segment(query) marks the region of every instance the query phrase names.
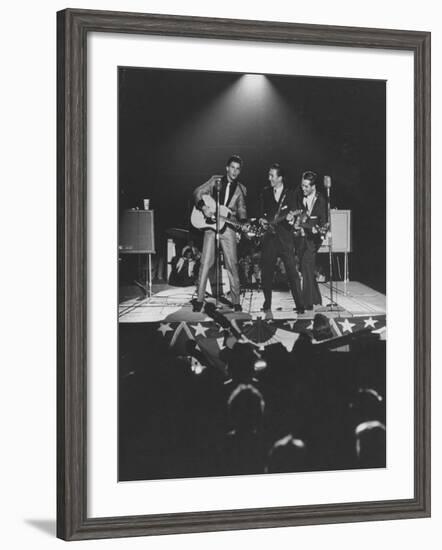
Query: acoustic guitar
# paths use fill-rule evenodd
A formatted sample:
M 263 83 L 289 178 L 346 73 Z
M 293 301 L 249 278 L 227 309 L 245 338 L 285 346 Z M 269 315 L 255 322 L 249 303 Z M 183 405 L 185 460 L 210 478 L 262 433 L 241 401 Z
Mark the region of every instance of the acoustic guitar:
M 193 227 L 197 229 L 216 231 L 216 201 L 211 195 L 203 195 L 202 200 L 205 205 L 204 212 L 196 207 L 193 208 L 190 220 Z M 227 224 L 238 232 L 246 234 L 248 238 L 257 237 L 256 233 L 260 230 L 256 226 L 248 221 L 244 222 L 241 222 L 234 220 L 230 217 L 232 213 L 230 209 L 224 205 L 219 205 L 219 230 L 222 231 Z

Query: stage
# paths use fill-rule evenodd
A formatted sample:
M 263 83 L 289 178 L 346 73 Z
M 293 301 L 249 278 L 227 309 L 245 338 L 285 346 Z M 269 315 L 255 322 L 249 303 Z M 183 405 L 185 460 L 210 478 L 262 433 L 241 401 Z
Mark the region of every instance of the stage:
M 331 331 L 330 341 L 338 342 L 369 332 L 377 334 L 380 340 L 387 340 L 386 319 L 386 300 L 384 295 L 359 282 L 350 282 L 346 284 L 338 282 L 334 294 L 334 299 L 338 306 L 335 310 L 326 307 L 330 300 L 329 283 L 320 283 L 323 305 L 301 315 L 293 310 L 293 301 L 288 291 L 273 291 L 272 312 L 266 314 L 260 310 L 263 302 L 262 292 L 247 290 L 241 295 L 242 312 L 235 312 L 226 305 L 217 310 L 241 337 L 243 342 L 247 342 L 262 350 L 270 344 L 280 343 L 290 352 L 302 333 L 309 335 L 315 344 L 314 319 L 316 314 L 321 313 L 328 318 Z M 193 312 L 190 300 L 194 297 L 195 287 L 178 288 L 167 285 L 155 285 L 153 296 L 123 300 L 119 306 L 120 333 L 126 338 L 131 334 L 149 344 L 150 356 L 165 345 L 179 355 L 187 354 L 187 341 L 192 340 L 210 363 L 222 369 L 226 368 L 219 355 L 226 345 L 226 332 L 221 322 L 203 312 Z M 349 351 L 349 347 L 345 345 L 338 350 Z M 215 300 L 208 298 L 209 304 Z
M 339 311 L 328 310 L 324 312 L 325 306 L 330 303 L 330 291 L 328 282 L 319 284 L 323 300 L 323 307 L 315 306 L 315 310 L 307 311 L 300 315 L 293 311 L 294 305 L 292 297 L 288 291 L 273 291 L 272 314 L 264 314 L 261 309 L 264 300 L 262 292 L 258 290 L 247 290 L 241 294 L 241 304 L 244 312 L 228 314 L 234 318 L 247 319 L 269 318 L 278 319 L 312 319 L 315 314 L 320 312 L 331 318 L 339 317 L 377 316 L 386 314 L 386 296 L 359 282 L 352 281 L 347 283 L 339 282 L 333 284 L 333 297 L 339 307 Z M 165 285 L 154 285 L 154 292 L 152 296 L 135 298 L 123 301 L 119 305 L 119 323 L 140 323 L 168 321 L 202 321 L 210 319 L 203 313 L 193 313 L 190 301 L 194 296 L 195 290 L 194 286 L 182 288 Z M 224 310 L 227 314 L 230 309 L 225 306 Z

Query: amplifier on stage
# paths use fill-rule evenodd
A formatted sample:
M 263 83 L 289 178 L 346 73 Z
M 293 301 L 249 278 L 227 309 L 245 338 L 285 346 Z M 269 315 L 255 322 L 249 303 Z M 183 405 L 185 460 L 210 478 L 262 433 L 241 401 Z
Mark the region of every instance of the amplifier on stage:
M 351 210 L 341 210 L 333 209 L 330 211 L 331 233 L 332 239 L 326 238 L 317 252 L 322 253 L 329 253 L 331 244 L 333 254 L 338 253 L 343 253 L 344 257 L 344 281 L 346 285 L 349 280 L 349 266 L 348 255 L 352 250 L 351 223 Z M 339 266 L 339 257 L 336 256 L 337 261 Z
M 146 254 L 155 254 L 154 229 L 154 210 L 125 210 L 120 217 L 119 234 L 119 253 Z
M 351 210 L 341 210 L 333 209 L 330 211 L 331 217 L 332 245 L 332 251 L 338 253 L 347 253 L 352 252 L 351 223 Z M 323 243 L 318 252 L 323 253 L 329 253 L 329 243 L 327 237 Z

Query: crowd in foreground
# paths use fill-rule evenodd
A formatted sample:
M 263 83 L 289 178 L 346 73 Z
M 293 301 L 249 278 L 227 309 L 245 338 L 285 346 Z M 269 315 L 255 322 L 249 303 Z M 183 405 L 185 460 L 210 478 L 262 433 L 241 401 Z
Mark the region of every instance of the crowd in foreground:
M 223 352 L 226 372 L 201 363 L 195 366 L 195 360 L 189 356 L 175 356 L 163 349 L 146 355 L 131 342 L 120 341 L 121 350 L 119 396 L 119 480 L 124 480 L 255 474 L 386 467 L 385 342 L 362 337 L 352 343 L 348 351 L 332 351 L 312 345 L 308 337 L 302 334 L 291 353 L 280 344 L 269 344 L 261 354 L 260 362 L 249 344 L 238 343 Z

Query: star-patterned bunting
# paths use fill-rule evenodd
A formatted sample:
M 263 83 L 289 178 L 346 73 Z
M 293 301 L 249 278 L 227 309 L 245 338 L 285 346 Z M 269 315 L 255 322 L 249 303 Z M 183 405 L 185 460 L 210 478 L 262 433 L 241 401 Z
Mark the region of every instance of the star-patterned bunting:
M 196 324 L 198 325 L 191 325 L 191 326 L 195 331 L 195 336 L 197 336 L 201 335 L 204 337 L 206 337 L 206 333 L 209 329 L 209 327 L 205 327 L 200 323 Z
M 364 328 L 366 328 L 370 327 L 374 329 L 376 328 L 375 325 L 377 322 L 378 324 L 378 320 L 374 320 L 371 316 L 369 319 L 364 319 Z
M 167 332 L 172 331 L 175 329 L 171 328 L 170 323 L 160 323 L 160 328 L 159 326 L 158 331 L 162 333 L 163 336 L 165 336 Z
M 353 327 L 357 325 L 354 323 L 350 323 L 348 318 L 347 318 L 343 321 L 345 322 L 338 321 L 339 323 L 342 327 L 342 331 L 345 332 L 349 332 L 353 333 Z
M 197 339 L 198 343 L 204 346 L 204 352 L 217 362 L 219 352 L 224 346 L 224 329 L 211 320 L 194 323 L 184 321 L 178 322 L 162 322 L 157 325 L 154 330 L 160 333 L 171 348 L 182 354 L 186 352 L 186 341 Z M 291 319 L 274 319 L 271 325 L 265 319 L 251 320 L 234 320 L 235 328 L 244 334 L 243 340 L 261 349 L 272 343 L 281 342 L 287 349 L 291 350 L 295 341 L 298 337 L 300 332 L 313 330 L 313 319 L 289 318 Z M 349 318 L 330 318 L 330 324 L 335 338 L 347 334 L 357 334 L 359 330 L 369 329 L 376 333 L 384 335 L 386 331 L 385 322 L 385 315 L 362 315 Z

